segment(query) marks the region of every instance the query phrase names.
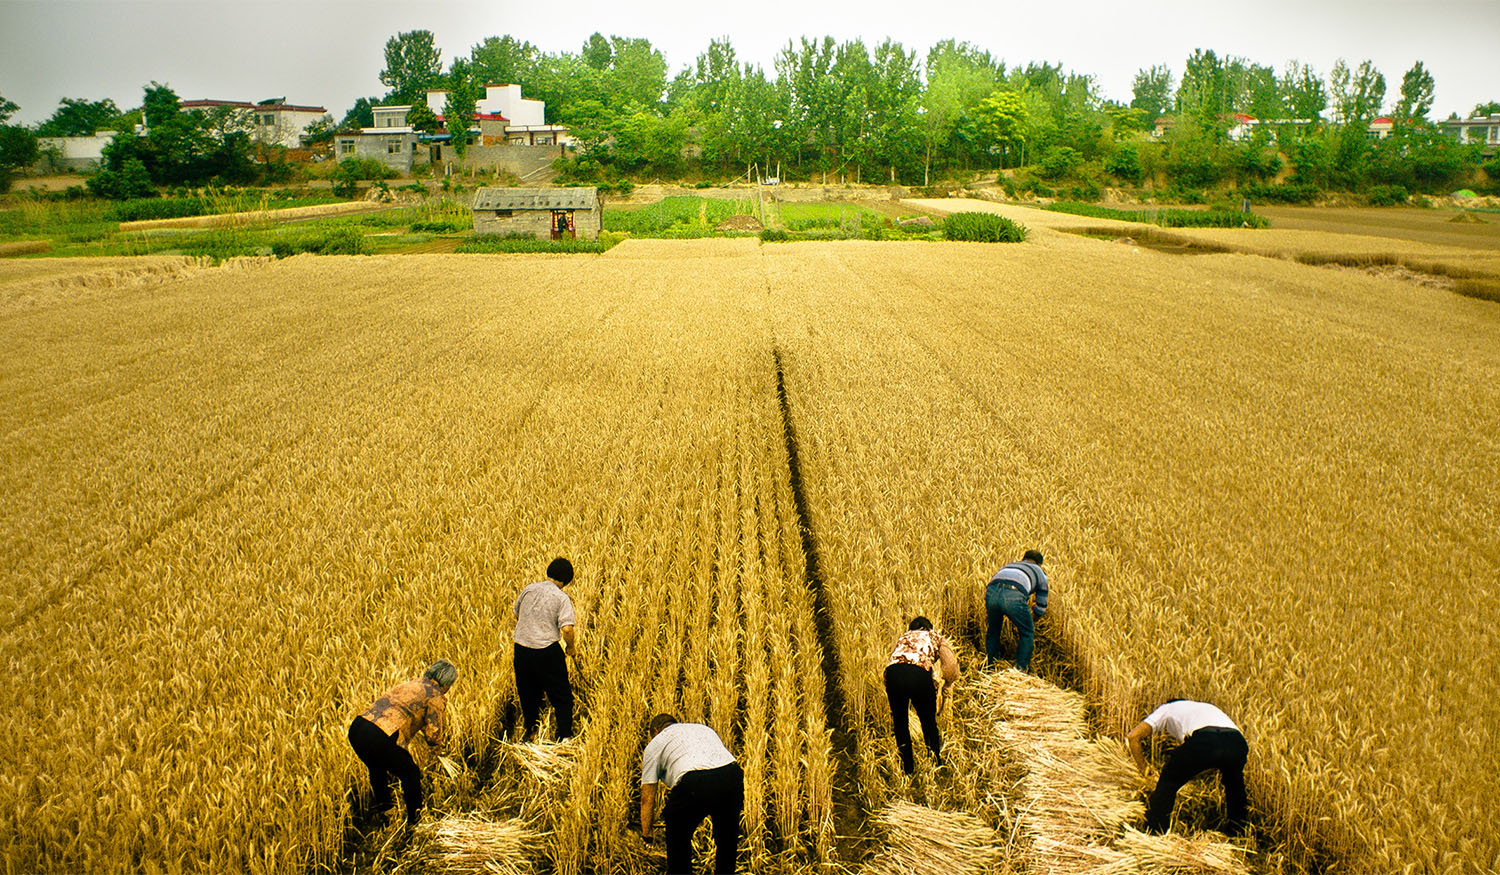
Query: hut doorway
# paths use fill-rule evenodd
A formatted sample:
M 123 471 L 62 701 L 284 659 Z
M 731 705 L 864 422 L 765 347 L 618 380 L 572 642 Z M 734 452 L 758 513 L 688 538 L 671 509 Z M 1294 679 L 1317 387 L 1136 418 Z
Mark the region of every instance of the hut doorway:
M 575 237 L 573 210 L 552 210 L 551 217 L 552 240 L 567 238 L 571 239 Z

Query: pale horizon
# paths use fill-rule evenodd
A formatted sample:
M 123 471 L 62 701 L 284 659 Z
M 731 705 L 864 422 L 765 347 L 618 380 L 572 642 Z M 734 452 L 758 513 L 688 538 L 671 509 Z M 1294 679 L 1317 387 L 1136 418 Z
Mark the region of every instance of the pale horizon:
M 841 42 L 859 38 L 870 48 L 889 37 L 916 51 L 920 63 L 934 43 L 951 38 L 970 42 L 1013 66 L 1044 60 L 1095 78 L 1102 97 L 1128 103 L 1136 70 L 1166 63 L 1179 78 L 1186 58 L 1197 47 L 1282 69 L 1291 59 L 1310 64 L 1323 78 L 1340 57 L 1353 66 L 1369 58 L 1387 79 L 1387 109 L 1399 92 L 1402 74 L 1420 60 L 1436 80 L 1433 119 L 1468 115 L 1476 104 L 1500 99 L 1500 59 L 1494 52 L 1494 35 L 1500 32 L 1500 3 L 1488 0 L 1441 0 L 1421 6 L 1388 0 L 1313 3 L 1267 2 L 1218 4 L 1155 0 L 1128 5 L 1085 0 L 1066 5 L 961 2 L 931 4 L 916 18 L 910 4 L 827 2 L 811 6 L 770 0 L 749 13 L 727 18 L 721 5 L 660 3 L 606 4 L 589 0 L 562 10 L 513 2 L 317 2 L 196 0 L 0 0 L 0 94 L 21 106 L 11 123 L 35 124 L 50 116 L 62 98 L 111 99 L 123 110 L 140 105 L 143 87 L 152 80 L 170 85 L 182 99 L 260 100 L 283 97 L 290 103 L 322 106 L 338 120 L 359 97 L 381 96 L 388 90 L 379 81 L 385 40 L 401 31 L 431 29 L 446 64 L 489 36 L 512 35 L 550 53 L 577 52 L 591 33 L 647 38 L 666 58 L 670 77 L 694 61 L 713 38 L 729 37 L 739 58 L 772 72 L 775 55 L 789 42 L 829 35 Z

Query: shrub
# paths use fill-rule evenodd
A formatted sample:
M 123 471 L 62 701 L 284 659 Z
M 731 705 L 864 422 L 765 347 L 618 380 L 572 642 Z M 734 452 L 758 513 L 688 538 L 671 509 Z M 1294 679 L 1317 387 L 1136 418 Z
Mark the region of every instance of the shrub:
M 1313 203 L 1322 196 L 1322 192 L 1317 186 L 1310 183 L 1293 183 L 1278 185 L 1251 183 L 1240 190 L 1249 200 L 1267 203 L 1304 204 Z
M 759 239 L 763 242 L 786 242 L 790 240 L 790 235 L 786 230 L 778 228 L 763 228 L 759 233 Z
M 396 172 L 379 161 L 371 158 L 354 157 L 347 158 L 340 162 L 332 177 L 332 187 L 334 195 L 345 198 L 353 198 L 357 193 L 359 180 L 382 180 L 395 176 Z
M 1099 186 L 1093 180 L 1083 180 L 1080 184 L 1069 188 L 1067 193 L 1070 198 L 1076 201 L 1095 202 L 1101 198 L 1102 192 Z
M 1026 227 L 1001 216 L 985 213 L 966 212 L 947 215 L 943 222 L 943 232 L 946 239 L 956 241 L 983 242 L 1023 242 L 1029 232 Z
M 1066 146 L 1054 146 L 1047 149 L 1042 156 L 1036 171 L 1039 176 L 1048 179 L 1057 179 L 1068 174 L 1078 163 L 1080 157 L 1076 150 Z
M 1037 197 L 1056 197 L 1056 191 L 1050 187 L 1036 182 L 1032 187 L 1032 194 Z
M 200 198 L 137 198 L 119 202 L 111 209 L 108 216 L 115 221 L 123 222 L 187 217 L 204 215 L 210 211 L 204 200 Z
M 155 192 L 150 176 L 143 162 L 136 158 L 132 158 L 125 161 L 119 170 L 101 170 L 87 179 L 86 184 L 97 196 L 113 200 L 123 200 L 153 196 Z
M 1404 187 L 1397 185 L 1380 185 L 1371 187 L 1366 194 L 1367 203 L 1372 206 L 1393 206 L 1406 204 L 1410 196 Z
M 472 219 L 468 217 L 448 217 L 414 222 L 410 225 L 410 229 L 415 232 L 449 233 L 464 232 L 472 229 L 473 225 Z
M 1141 181 L 1144 172 L 1137 147 L 1133 144 L 1123 144 L 1104 162 L 1104 170 L 1119 179 L 1136 185 Z
M 472 254 L 499 253 L 539 253 L 596 254 L 606 251 L 620 241 L 620 237 L 602 232 L 597 240 L 576 239 L 545 240 L 525 235 L 478 235 L 459 244 L 454 252 Z
M 600 192 L 617 194 L 622 197 L 628 197 L 632 192 L 634 188 L 634 183 L 628 179 L 622 177 L 612 182 L 601 182 L 597 187 Z
M 1231 210 L 1120 210 L 1090 204 L 1067 202 L 1058 202 L 1045 206 L 1047 210 L 1091 217 L 1159 225 L 1163 227 L 1208 227 L 1237 228 L 1241 227 L 1262 228 L 1268 227 L 1269 222 L 1264 216 Z
M 327 255 L 353 255 L 368 254 L 370 250 L 360 229 L 352 226 L 338 227 L 273 241 L 271 245 L 272 254 L 278 258 L 282 258 L 301 253 L 307 253 Z

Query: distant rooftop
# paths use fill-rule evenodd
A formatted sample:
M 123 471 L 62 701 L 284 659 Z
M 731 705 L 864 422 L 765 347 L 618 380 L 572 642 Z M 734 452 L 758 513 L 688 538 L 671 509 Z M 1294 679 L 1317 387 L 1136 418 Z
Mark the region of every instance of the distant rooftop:
M 592 210 L 598 208 L 598 195 L 596 187 L 562 188 L 524 188 L 490 187 L 477 190 L 471 210 L 557 209 Z

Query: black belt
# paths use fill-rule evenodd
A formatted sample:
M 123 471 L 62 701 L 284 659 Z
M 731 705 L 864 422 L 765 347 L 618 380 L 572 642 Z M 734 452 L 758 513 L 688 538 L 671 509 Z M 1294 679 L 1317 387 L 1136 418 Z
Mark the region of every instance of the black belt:
M 1023 595 L 1029 595 L 1029 591 L 1022 587 L 1020 584 L 1013 581 L 1001 579 L 991 580 L 991 584 L 997 584 L 1011 589 Z

